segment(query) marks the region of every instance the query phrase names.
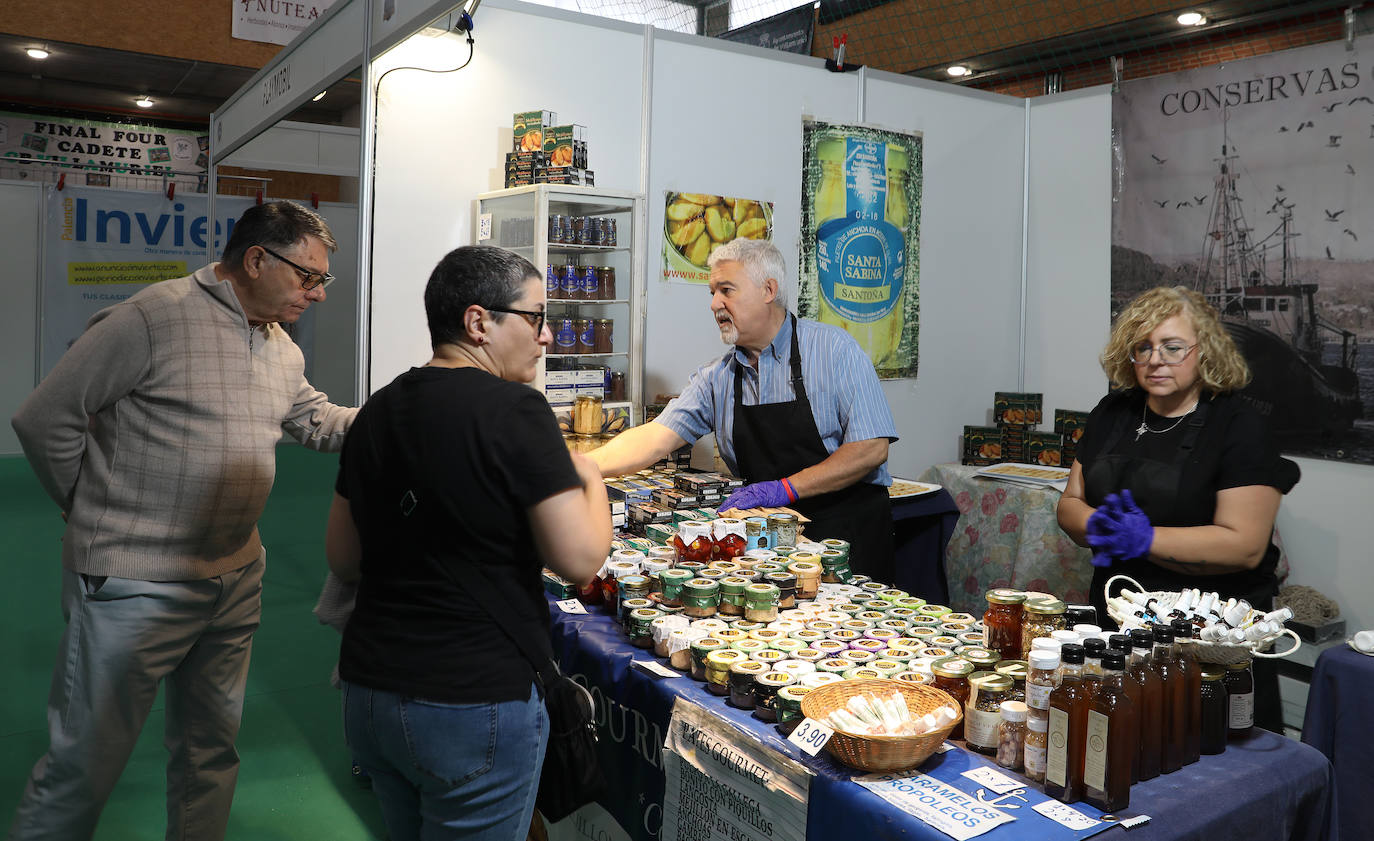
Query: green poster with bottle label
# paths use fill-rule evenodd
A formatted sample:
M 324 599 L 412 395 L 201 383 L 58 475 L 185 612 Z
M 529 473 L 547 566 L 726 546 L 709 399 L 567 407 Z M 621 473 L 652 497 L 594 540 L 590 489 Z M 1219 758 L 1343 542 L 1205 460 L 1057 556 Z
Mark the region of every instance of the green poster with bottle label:
M 798 306 L 799 315 L 841 327 L 856 339 L 871 358 L 880 379 L 916 377 L 918 361 L 919 309 L 919 229 L 922 163 L 922 136 L 868 127 L 839 125 L 807 120 L 803 124 L 802 212 Z

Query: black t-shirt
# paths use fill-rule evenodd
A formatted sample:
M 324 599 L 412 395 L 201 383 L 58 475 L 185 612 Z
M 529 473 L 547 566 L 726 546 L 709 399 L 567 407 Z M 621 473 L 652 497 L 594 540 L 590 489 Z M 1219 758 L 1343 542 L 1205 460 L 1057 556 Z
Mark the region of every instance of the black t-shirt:
M 1178 527 L 1213 524 L 1218 490 L 1266 484 L 1286 493 L 1295 482 L 1289 463 L 1282 460 L 1264 419 L 1241 399 L 1223 394 L 1209 397 L 1206 419 L 1189 458 L 1183 465 L 1177 492 L 1164 500 L 1136 499 L 1155 526 Z M 1117 438 L 1108 454 L 1162 462 L 1175 462 L 1187 431 L 1188 418 L 1166 418 L 1149 411 L 1139 388 L 1107 395 L 1092 412 L 1076 453 L 1083 470 L 1086 502 L 1095 507 L 1103 502 L 1088 492 L 1087 474 L 1111 438 Z M 1124 573 L 1136 579 L 1149 590 L 1178 590 L 1185 587 L 1218 592 L 1228 598 L 1271 593 L 1276 585 L 1274 573 L 1279 551 L 1272 545 L 1256 569 L 1223 575 L 1187 577 L 1144 560 L 1130 561 L 1095 571 L 1093 601 L 1101 599 L 1100 586 L 1111 574 Z M 1136 435 L 1143 414 L 1150 430 L 1166 430 Z
M 468 589 L 454 584 L 477 573 L 470 565 L 479 564 L 503 600 L 493 607 L 541 630 L 533 635 L 547 648 L 548 613 L 527 511 L 532 505 L 581 484 L 550 409 L 538 391 L 476 369 L 427 367 L 409 370 L 372 396 L 360 411 L 344 444 L 336 490 L 347 499 L 362 542 L 361 580 L 354 612 L 345 630 L 339 666 L 341 678 L 357 684 L 433 701 L 467 703 L 528 699 L 535 670 Z

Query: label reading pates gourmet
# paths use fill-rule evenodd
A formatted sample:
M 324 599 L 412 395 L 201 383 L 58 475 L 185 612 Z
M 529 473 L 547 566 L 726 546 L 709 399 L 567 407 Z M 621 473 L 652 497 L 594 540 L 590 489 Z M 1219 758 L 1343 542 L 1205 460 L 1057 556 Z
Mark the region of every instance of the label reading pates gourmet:
M 887 144 L 851 137 L 845 139 L 846 149 L 844 172 L 845 215 L 822 223 L 817 230 L 817 266 L 820 291 L 827 304 L 845 319 L 861 323 L 874 322 L 886 316 L 902 298 L 906 251 L 903 231 L 885 220 L 888 193 Z

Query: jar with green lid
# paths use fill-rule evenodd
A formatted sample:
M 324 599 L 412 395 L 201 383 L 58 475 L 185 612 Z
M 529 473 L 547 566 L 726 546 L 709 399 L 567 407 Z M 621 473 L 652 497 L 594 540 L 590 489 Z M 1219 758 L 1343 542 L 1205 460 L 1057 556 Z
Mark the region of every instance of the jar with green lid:
M 762 561 L 754 565 L 753 569 L 762 576 L 768 575 L 766 574 L 786 571 L 784 564 L 771 561 Z
M 844 679 L 849 680 L 882 679 L 881 673 L 876 670 L 865 665 L 858 665 L 849 669 L 843 673 Z
M 822 572 L 820 582 L 836 584 L 848 583 L 852 575 L 847 552 L 843 553 L 832 549 L 826 549 L 820 553 Z
M 893 605 L 895 605 L 898 600 L 907 598 L 911 595 L 906 591 L 895 588 L 890 588 L 882 590 L 878 594 L 879 598 Z
M 740 618 L 731 625 L 734 629 L 749 633 L 766 627 L 765 623 L 750 621 L 746 619 Z
M 944 615 L 952 612 L 950 608 L 944 605 L 926 604 L 916 609 L 919 615 L 931 618 L 938 621 Z
M 846 671 L 854 666 L 853 662 L 836 657 L 818 660 L 815 664 L 819 672 L 841 675 Z
M 896 661 L 904 664 L 908 663 L 917 658 L 916 652 L 910 649 L 899 647 L 888 647 L 879 652 L 879 658 Z M 895 640 L 892 642 L 899 642 Z
M 871 579 L 864 581 L 858 585 L 863 592 L 867 594 L 864 598 L 876 598 L 877 594 L 885 590 L 889 589 L 887 585 L 881 582 L 874 581 Z
M 891 603 L 878 598 L 865 599 L 860 603 L 864 609 L 861 613 L 875 613 L 882 614 L 885 618 L 887 610 L 891 608 Z
M 661 600 L 663 605 L 673 607 L 682 607 L 681 597 L 683 585 L 695 577 L 692 571 L 678 567 L 665 570 L 659 573 L 661 593 Z
M 780 729 L 784 735 L 789 735 L 800 723 L 804 717 L 801 710 L 802 699 L 812 690 L 807 686 L 793 684 L 780 688 L 777 692 L 775 700 L 775 708 L 776 718 Z
M 864 584 L 872 581 L 871 576 L 861 574 L 857 574 L 852 577 L 851 584 L 855 586 L 861 586 Z
M 883 677 L 888 678 L 895 676 L 896 674 L 906 670 L 906 664 L 892 660 L 879 657 L 866 663 L 865 665 L 878 671 Z
M 926 601 L 918 597 L 909 596 L 895 600 L 893 603 L 894 608 L 902 608 L 917 611 L 922 607 L 926 605 Z
M 887 627 L 893 627 L 904 631 L 908 628 L 913 627 L 911 619 L 915 615 L 915 611 L 907 608 L 892 608 L 887 611 L 887 618 L 884 623 L 900 623 L 900 625 L 884 625 Z
M 707 566 L 708 567 L 698 572 L 697 577 L 718 582 L 730 574 L 728 571 Z
M 1067 607 L 1061 599 L 1027 599 L 1023 604 L 1020 659 L 1025 659 L 1031 647 L 1032 640 L 1042 637 L 1049 637 L 1055 630 L 1065 630 L 1064 615 Z
M 937 618 L 920 614 L 918 609 L 918 615 L 912 617 L 908 620 L 914 628 L 928 628 L 937 634 L 940 622 Z
M 778 610 L 779 589 L 776 585 L 764 582 L 757 582 L 747 586 L 745 590 L 745 618 L 750 621 L 765 622 L 776 621 Z
M 965 706 L 970 694 L 969 678 L 975 670 L 974 664 L 961 657 L 942 657 L 931 662 L 930 667 L 933 679 L 931 685 L 947 693 L 961 709 Z M 958 739 L 963 737 L 963 723 L 959 722 L 951 733 L 950 738 Z
M 826 658 L 826 654 L 818 650 L 811 648 L 801 648 L 788 654 L 791 658 L 800 660 L 814 664 Z
M 905 631 L 905 636 L 910 639 L 916 640 L 922 647 L 929 644 L 932 639 L 938 635 L 938 629 L 926 626 L 915 626 Z
M 775 702 L 778 691 L 784 687 L 795 683 L 795 678 L 791 675 L 784 672 L 770 671 L 758 676 L 755 680 L 754 689 L 754 699 L 755 703 L 754 716 L 764 721 L 775 721 L 777 716 Z
M 884 611 L 869 610 L 865 610 L 853 615 L 855 619 L 870 623 L 871 626 L 876 626 L 878 623 L 886 620 L 886 615 Z
M 786 544 L 771 546 L 771 550 L 776 558 L 785 558 L 798 551 L 796 545 Z
M 797 595 L 797 577 L 789 571 L 783 570 L 774 572 L 769 572 L 763 575 L 761 580 L 777 587 L 779 591 L 778 604 L 779 609 L 790 609 L 795 607 Z
M 789 637 L 795 639 L 800 640 L 809 645 L 811 643 L 825 638 L 824 633 L 820 629 L 807 628 L 803 628 L 789 633 Z
M 694 561 L 681 561 L 673 568 L 678 569 L 687 570 L 693 573 L 691 577 L 695 577 L 701 571 L 707 568 L 707 563 Z
M 619 610 L 618 619 L 623 628 L 628 629 L 630 612 L 636 609 L 654 608 L 655 604 L 650 598 L 633 598 L 631 599 L 621 599 L 619 603 Z
M 719 582 L 700 577 L 689 580 L 682 586 L 682 603 L 684 615 L 695 618 L 702 618 L 714 616 L 717 611 L 720 598 L 720 587 Z
M 710 653 L 725 649 L 727 644 L 722 640 L 712 637 L 706 637 L 693 641 L 690 646 L 691 654 L 691 667 L 690 676 L 697 681 L 705 681 L 705 672 L 706 658 Z
M 720 602 L 718 608 L 720 614 L 736 616 L 742 616 L 744 612 L 744 591 L 749 582 L 744 578 L 733 574 L 720 579 Z
M 744 653 L 731 649 L 720 649 L 709 653 L 706 657 L 705 664 L 705 680 L 709 691 L 713 694 L 723 696 L 728 695 L 730 669 L 736 663 L 748 659 Z
M 1029 670 L 1028 660 L 1004 660 L 998 662 L 994 667 L 994 671 L 1012 680 L 1012 687 L 1007 700 L 1025 702 L 1025 683 Z
M 825 551 L 835 552 L 843 557 L 847 561 L 849 557 L 851 545 L 848 541 L 836 538 L 827 538 L 820 541 Z
M 652 648 L 654 643 L 652 623 L 663 615 L 659 610 L 652 608 L 639 608 L 630 611 L 626 628 L 630 643 L 637 648 Z
M 1001 718 L 1001 703 L 1009 699 L 1012 682 L 1010 678 L 991 672 L 976 672 L 969 677 L 970 694 L 965 703 L 965 722 L 964 735 L 967 747 L 977 752 L 989 755 L 996 755 L 999 740 L 998 729 Z
M 734 663 L 730 668 L 729 681 L 729 700 L 732 705 L 744 709 L 752 709 L 754 705 L 754 684 L 757 677 L 768 670 L 766 665 L 760 662 L 752 660 L 747 660 Z

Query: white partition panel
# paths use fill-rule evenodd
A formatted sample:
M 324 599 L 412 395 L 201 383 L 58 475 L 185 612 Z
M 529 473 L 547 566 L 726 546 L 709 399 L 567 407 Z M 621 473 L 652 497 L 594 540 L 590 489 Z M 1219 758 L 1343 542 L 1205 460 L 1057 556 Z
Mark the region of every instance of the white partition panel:
M 1110 91 L 1106 87 L 1031 100 L 1027 334 L 1027 390 L 1045 392 L 1046 407 L 1091 409 L 1105 392 L 1107 383 L 1096 360 L 1109 333 L 1111 174 L 1110 147 Z M 1374 576 L 1369 573 L 1369 547 L 1374 544 L 1374 522 L 1364 511 L 1374 468 L 1324 460 L 1298 459 L 1304 477 L 1282 503 L 1277 521 L 1293 569 L 1288 583 L 1312 586 L 1338 601 L 1350 632 L 1374 626 Z
M 785 257 L 789 272 L 788 297 L 795 302 L 801 195 L 801 128 L 804 115 L 831 121 L 853 121 L 858 93 L 857 75 L 825 72 L 823 62 L 718 40 L 660 33 L 655 37 L 648 201 L 648 261 L 646 395 L 679 392 L 696 368 L 725 352 L 709 308 L 709 293 L 704 285 L 662 282 L 665 191 L 689 191 L 750 198 L 774 202 L 774 240 Z
M 370 334 L 370 388 L 375 391 L 400 372 L 430 358 L 421 294 L 430 272 L 446 251 L 472 241 L 471 202 L 478 193 L 503 187 L 505 153 L 511 150 L 513 113 L 541 109 L 557 111 L 560 121 L 587 125 L 590 135 L 590 161 L 599 188 L 638 190 L 643 56 L 643 28 L 512 2 L 483 4 L 477 20 L 475 56 L 465 69 L 450 74 L 401 69 L 389 73 L 380 83 L 376 160 Z M 455 34 L 436 38 L 417 35 L 377 60 L 378 74 L 394 67 L 455 68 L 467 58 L 467 44 Z M 570 72 L 571 57 L 576 56 L 576 72 Z
M 1020 324 L 1024 108 L 1023 100 L 876 72 L 869 77 L 865 101 L 866 123 L 890 129 L 923 132 L 923 175 L 920 270 L 920 353 L 918 378 L 883 383 L 902 440 L 891 451 L 889 466 L 895 475 L 913 476 L 931 464 L 959 460 L 959 439 L 964 425 L 988 423 L 995 390 L 1017 390 L 1021 349 Z
M 1091 410 L 1107 391 L 1107 381 L 1097 360 L 1109 334 L 1110 250 L 1111 101 L 1108 87 L 1035 98 L 1030 107 L 1028 235 L 1027 239 L 1026 390 L 1044 393 L 1047 422 L 1054 408 Z
M 38 299 L 43 218 L 42 185 L 7 181 L 0 183 L 0 254 L 5 254 L 5 270 L 0 275 L 0 282 L 6 304 L 0 311 L 0 356 L 5 362 L 0 370 L 0 455 L 20 454 L 21 448 L 9 421 L 34 387 L 37 368 Z

